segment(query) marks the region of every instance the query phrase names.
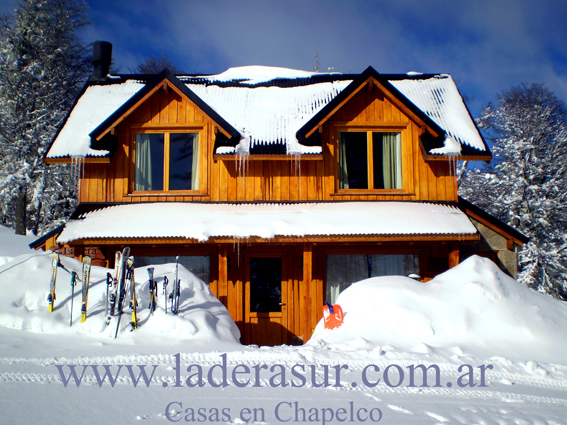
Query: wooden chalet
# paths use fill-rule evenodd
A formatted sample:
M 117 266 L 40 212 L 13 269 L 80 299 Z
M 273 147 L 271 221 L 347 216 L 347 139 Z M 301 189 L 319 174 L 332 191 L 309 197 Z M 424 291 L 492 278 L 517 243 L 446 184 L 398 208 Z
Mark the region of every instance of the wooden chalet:
M 129 245 L 138 265 L 173 262 L 179 255 L 182 263 L 209 284 L 211 292 L 224 304 L 241 331 L 243 342 L 265 345 L 296 344 L 308 341 L 320 317 L 324 300 L 334 301 L 338 293 L 354 281 L 374 276 L 392 274 L 411 275 L 425 281 L 459 263 L 462 248 L 479 243 L 479 231 L 458 202 L 455 160 L 489 160 L 491 155 L 450 76 L 416 74 L 386 75 L 369 68 L 360 74 L 318 73 L 266 67 L 233 68 L 220 75 L 174 75 L 166 71 L 158 75 L 107 75 L 109 63 L 95 59 L 95 75 L 88 81 L 53 142 L 45 159 L 46 163 L 71 162 L 80 168 L 80 205 L 66 225 L 36 243 L 36 247 L 58 249 L 77 258 L 89 254 L 97 264 L 112 267 L 115 252 Z M 504 249 L 513 251 L 522 240 L 493 226 L 508 241 Z M 104 43 L 95 45 L 95 50 L 109 48 Z

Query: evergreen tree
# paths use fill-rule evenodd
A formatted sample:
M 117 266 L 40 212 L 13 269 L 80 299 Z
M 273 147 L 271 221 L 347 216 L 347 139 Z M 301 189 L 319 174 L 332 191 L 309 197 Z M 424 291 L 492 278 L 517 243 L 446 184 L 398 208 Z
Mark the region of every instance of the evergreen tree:
M 86 47 L 78 39 L 76 31 L 88 23 L 85 13 L 87 6 L 74 0 L 20 0 L 14 16 L 4 16 L 0 21 L 0 149 L 2 156 L 0 163 L 0 188 L 1 222 L 16 227 L 16 233 L 24 234 L 27 229 L 37 233 L 56 226 L 74 204 L 74 183 L 70 178 L 70 166 L 52 165 L 48 167 L 43 163 L 43 158 L 56 130 L 90 72 L 89 55 Z
M 528 286 L 561 299 L 567 299 L 567 128 L 565 105 L 554 94 L 540 84 L 517 86 L 499 96 L 498 105 L 489 105 L 479 120 L 479 126 L 487 131 L 493 143 L 494 160 L 492 164 L 481 169 L 466 170 L 460 181 L 460 194 L 526 235 L 531 239 L 519 253 L 520 270 L 518 280 Z

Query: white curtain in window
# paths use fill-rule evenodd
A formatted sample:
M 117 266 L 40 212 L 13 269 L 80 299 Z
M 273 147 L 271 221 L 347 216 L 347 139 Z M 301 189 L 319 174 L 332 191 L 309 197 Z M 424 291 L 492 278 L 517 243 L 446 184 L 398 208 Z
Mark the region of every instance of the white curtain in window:
M 327 271 L 326 282 L 327 292 L 326 296 L 328 301 L 332 303 L 336 302 L 339 293 L 349 287 L 352 283 L 372 277 L 393 275 L 408 276 L 413 273 L 419 274 L 419 256 L 416 254 L 394 254 L 366 255 L 327 255 Z
M 384 183 L 384 189 L 398 189 L 402 187 L 401 153 L 401 148 L 400 133 L 383 133 L 383 161 Z
M 346 141 L 343 135 L 339 133 L 339 185 L 340 189 L 349 189 L 348 171 L 347 164 Z
M 199 136 L 197 133 L 193 138 L 192 164 L 191 185 L 191 190 L 199 190 L 199 169 L 198 165 L 199 161 L 198 162 L 199 154 Z
M 152 190 L 151 184 L 152 180 L 151 155 L 151 151 L 150 134 L 136 134 L 136 140 L 135 165 L 136 169 L 135 174 L 135 191 L 145 191 Z
M 327 279 L 326 283 L 327 287 L 327 299 L 331 304 L 335 302 L 340 292 L 347 288 L 354 282 L 368 278 L 368 268 L 366 255 L 329 255 L 327 258 Z
M 179 256 L 179 263 L 195 275 L 209 285 L 210 279 L 210 256 Z M 135 263 L 136 267 L 146 267 L 152 265 L 170 264 L 172 265 L 171 269 L 174 270 L 174 265 L 176 261 L 176 256 L 135 256 Z
M 395 254 L 391 255 L 368 255 L 369 273 L 369 277 L 396 275 L 407 276 L 413 273 L 419 274 L 419 264 L 417 255 L 409 254 Z

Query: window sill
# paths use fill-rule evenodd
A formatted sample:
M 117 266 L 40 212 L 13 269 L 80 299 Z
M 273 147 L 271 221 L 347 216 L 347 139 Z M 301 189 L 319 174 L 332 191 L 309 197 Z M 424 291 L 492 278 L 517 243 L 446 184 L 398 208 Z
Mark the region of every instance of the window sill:
M 178 192 L 136 192 L 125 195 L 125 197 L 172 197 L 183 196 L 202 197 L 206 197 L 210 195 L 206 193 L 180 191 Z
M 369 191 L 363 191 L 351 190 L 349 191 L 344 191 L 332 193 L 331 192 L 330 196 L 338 196 L 336 197 L 345 196 L 375 196 L 379 195 L 380 196 L 384 195 L 391 196 L 415 196 L 415 193 L 396 191 L 385 190 Z
M 297 155 L 277 154 L 270 155 L 254 154 L 239 155 L 231 154 L 213 154 L 213 158 L 215 161 L 222 160 L 231 160 L 236 161 L 240 160 L 259 161 L 295 161 L 299 160 L 306 161 L 304 160 L 315 161 L 323 161 L 323 154 L 301 154 Z

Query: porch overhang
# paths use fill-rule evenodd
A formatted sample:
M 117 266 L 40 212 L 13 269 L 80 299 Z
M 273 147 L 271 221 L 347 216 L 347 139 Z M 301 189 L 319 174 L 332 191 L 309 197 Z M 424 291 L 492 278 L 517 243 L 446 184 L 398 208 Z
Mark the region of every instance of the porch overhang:
M 466 215 L 453 204 L 387 201 L 381 202 L 268 203 L 144 203 L 106 206 L 84 213 L 68 222 L 56 241 L 61 244 L 151 244 L 172 243 L 176 244 L 254 242 L 323 242 L 458 241 L 476 240 L 478 236 L 477 230 Z

